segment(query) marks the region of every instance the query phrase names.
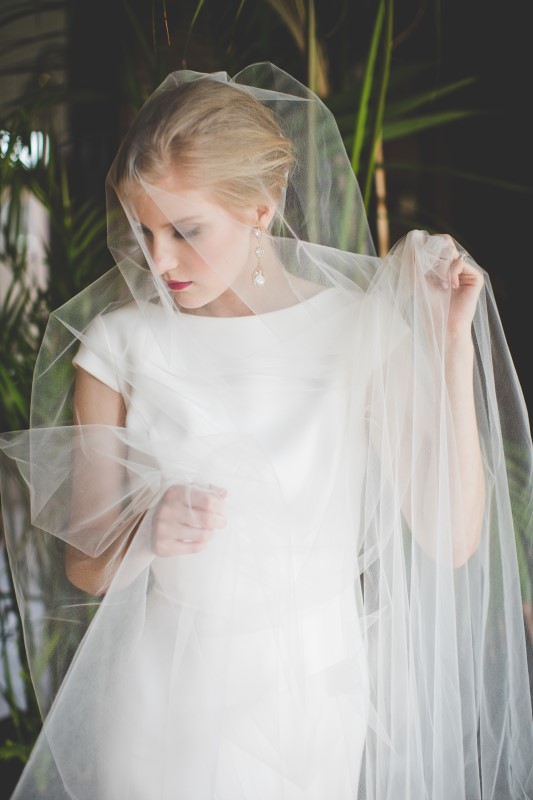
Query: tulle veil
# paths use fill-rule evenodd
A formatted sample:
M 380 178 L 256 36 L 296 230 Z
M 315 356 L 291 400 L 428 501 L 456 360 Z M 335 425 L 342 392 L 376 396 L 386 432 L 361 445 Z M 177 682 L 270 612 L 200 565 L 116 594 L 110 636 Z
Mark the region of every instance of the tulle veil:
M 117 266 L 51 316 L 35 369 L 30 430 L 1 436 L 2 502 L 10 563 L 25 626 L 26 646 L 45 726 L 13 798 L 226 798 L 475 800 L 533 797 L 533 730 L 523 614 L 531 565 L 532 453 L 526 410 L 487 274 L 473 324 L 474 395 L 486 490 L 480 545 L 466 561 L 454 558 L 454 546 L 468 536 L 458 469 L 458 435 L 446 384 L 446 325 L 451 290 L 442 288 L 436 304 L 430 286 L 451 245 L 448 239 L 413 230 L 382 259 L 375 255 L 361 196 L 334 119 L 314 93 L 271 64 L 255 64 L 237 75 L 173 72 L 153 96 L 159 99 L 175 87 L 205 81 L 252 95 L 272 111 L 295 150 L 294 165 L 263 245 L 285 267 L 283 286 L 270 286 L 266 259 L 264 288 L 249 283 L 237 289 L 250 314 L 216 319 L 182 313 L 151 266 L 150 252 L 111 169 L 108 181 L 108 241 Z M 161 496 L 175 484 L 227 489 L 229 524 L 201 554 L 164 559 L 151 553 L 151 525 Z M 123 427 L 72 424 L 75 361 L 125 398 L 128 423 Z M 73 587 L 64 571 L 66 546 L 96 557 L 113 545 L 119 566 L 107 590 L 94 596 Z M 142 189 L 173 224 L 175 196 L 147 182 Z M 184 227 L 179 233 L 213 271 L 220 268 L 195 233 Z M 243 225 L 222 207 L 220 224 Z

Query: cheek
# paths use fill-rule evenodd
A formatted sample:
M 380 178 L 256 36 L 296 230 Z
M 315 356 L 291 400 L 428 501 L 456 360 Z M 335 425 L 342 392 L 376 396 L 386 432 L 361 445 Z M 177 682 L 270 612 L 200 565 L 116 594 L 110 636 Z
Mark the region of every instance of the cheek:
M 227 251 L 232 253 L 234 261 L 242 265 L 242 262 L 249 259 L 252 237 L 251 230 L 241 224 L 228 233 L 225 238 Z
M 235 229 L 225 229 L 205 254 L 205 261 L 218 273 L 223 272 L 226 277 L 229 273 L 237 275 L 242 269 L 248 265 L 250 252 L 250 241 L 251 235 L 248 237 L 248 232 L 240 226 Z

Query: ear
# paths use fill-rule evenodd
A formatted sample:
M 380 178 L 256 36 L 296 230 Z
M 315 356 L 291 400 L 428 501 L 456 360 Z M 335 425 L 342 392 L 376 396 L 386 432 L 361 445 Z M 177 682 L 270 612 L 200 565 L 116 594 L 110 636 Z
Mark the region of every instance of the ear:
M 275 207 L 272 205 L 261 204 L 256 207 L 257 225 L 265 230 L 267 230 L 273 219 L 275 212 Z

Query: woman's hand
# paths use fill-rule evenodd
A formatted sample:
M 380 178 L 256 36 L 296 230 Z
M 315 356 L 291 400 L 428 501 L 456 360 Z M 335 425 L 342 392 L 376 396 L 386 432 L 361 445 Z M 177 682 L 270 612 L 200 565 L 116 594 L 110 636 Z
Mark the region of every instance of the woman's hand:
M 450 301 L 447 318 L 447 335 L 449 339 L 471 339 L 471 327 L 480 293 L 484 283 L 484 278 L 480 271 L 467 261 L 468 254 L 463 251 L 459 251 L 452 237 L 446 234 L 441 234 L 438 238 L 444 242 L 439 257 L 439 266 L 428 274 L 429 282 L 432 292 L 451 291 Z
M 201 489 L 197 487 L 177 485 L 169 488 L 162 498 L 155 513 L 152 526 L 152 550 L 155 555 L 165 557 L 195 553 L 205 549 L 217 530 L 226 526 L 225 507 L 226 490 L 217 488 L 209 489 Z

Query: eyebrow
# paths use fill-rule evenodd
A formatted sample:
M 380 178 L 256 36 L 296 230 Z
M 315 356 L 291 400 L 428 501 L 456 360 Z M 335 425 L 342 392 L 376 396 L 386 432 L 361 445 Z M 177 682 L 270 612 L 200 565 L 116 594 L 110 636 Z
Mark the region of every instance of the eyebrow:
M 176 229 L 186 224 L 195 223 L 199 223 L 200 219 L 197 217 L 191 216 L 173 222 L 169 222 L 161 226 L 161 229 Z M 135 220 L 135 223 L 144 229 L 149 230 L 151 229 L 140 220 Z

